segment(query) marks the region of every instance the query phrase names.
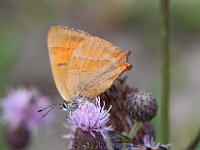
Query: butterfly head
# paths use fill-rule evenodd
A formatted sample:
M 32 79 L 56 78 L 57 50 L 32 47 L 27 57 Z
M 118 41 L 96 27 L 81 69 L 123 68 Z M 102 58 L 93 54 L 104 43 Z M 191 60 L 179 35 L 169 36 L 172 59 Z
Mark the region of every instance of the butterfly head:
M 63 100 L 64 98 L 62 106 L 62 110 L 66 111 L 70 110 L 72 106 L 71 107 L 71 103 L 73 103 L 73 98 L 71 98 L 67 95 L 68 96 L 63 96 L 62 94 Z
M 70 102 L 66 101 L 63 102 L 62 109 L 65 111 L 69 111 L 67 110 L 72 111 L 73 111 L 77 109 L 79 105 L 80 104 L 88 100 L 88 99 L 84 97 L 79 97 L 81 98 L 72 99 L 74 100 Z

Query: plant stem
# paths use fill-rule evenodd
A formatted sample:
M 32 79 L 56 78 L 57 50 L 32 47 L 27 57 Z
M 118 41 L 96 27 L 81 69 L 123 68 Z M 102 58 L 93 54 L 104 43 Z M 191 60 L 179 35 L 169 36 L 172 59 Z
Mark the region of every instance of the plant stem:
M 132 139 L 135 137 L 141 125 L 141 122 L 135 121 L 135 122 L 129 134 L 128 135 L 129 138 Z
M 169 60 L 170 62 L 169 41 L 169 6 L 170 0 L 160 0 L 161 10 L 161 35 L 162 55 L 161 60 L 162 58 L 162 92 L 160 104 L 160 127 L 161 136 L 162 134 L 160 141 L 162 143 L 168 143 L 169 141 L 169 106 L 170 88 L 170 75 L 169 70 L 170 72 L 170 67 Z
M 199 131 L 196 136 L 191 142 L 188 146 L 186 150 L 193 150 L 197 147 L 200 142 L 200 128 Z

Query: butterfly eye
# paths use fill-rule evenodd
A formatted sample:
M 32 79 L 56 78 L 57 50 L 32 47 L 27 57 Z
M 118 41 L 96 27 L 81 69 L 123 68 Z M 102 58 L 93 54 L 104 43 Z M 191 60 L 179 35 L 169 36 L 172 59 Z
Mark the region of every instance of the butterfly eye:
M 68 106 L 66 105 L 68 104 L 63 103 L 62 107 L 63 105 L 63 110 L 66 111 L 67 111 Z

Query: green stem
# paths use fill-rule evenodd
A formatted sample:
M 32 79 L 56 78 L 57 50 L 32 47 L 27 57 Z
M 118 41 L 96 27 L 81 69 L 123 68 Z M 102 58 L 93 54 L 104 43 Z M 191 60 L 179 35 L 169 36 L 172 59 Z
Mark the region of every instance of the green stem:
M 198 145 L 200 142 L 200 128 L 199 131 L 196 136 L 191 142 L 188 146 L 186 150 L 195 150 L 195 149 Z
M 132 139 L 135 137 L 141 125 L 141 122 L 135 121 L 135 122 L 129 134 L 128 135 L 129 138 Z
M 159 139 L 161 143 L 168 143 L 169 141 L 169 105 L 170 87 L 170 66 L 169 61 L 170 61 L 169 42 L 169 6 L 170 0 L 160 0 L 161 8 L 161 36 L 162 54 L 162 58 L 161 56 L 162 62 L 162 95 L 160 103 L 160 126 L 160 135 L 161 135 L 160 139 Z

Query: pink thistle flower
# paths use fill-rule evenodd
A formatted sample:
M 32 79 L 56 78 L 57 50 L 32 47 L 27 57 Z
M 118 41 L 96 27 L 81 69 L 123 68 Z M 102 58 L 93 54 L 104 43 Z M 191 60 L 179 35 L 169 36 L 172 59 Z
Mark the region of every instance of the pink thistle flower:
M 150 135 L 145 135 L 143 139 L 144 145 L 148 147 L 152 147 L 156 145 L 155 144 L 153 137 L 149 136 Z
M 168 150 L 171 145 L 172 144 L 161 144 L 161 146 L 158 142 L 158 144 L 155 144 L 155 142 L 153 138 L 154 137 L 148 136 L 150 135 L 145 135 L 143 139 L 144 145 L 149 148 L 153 148 L 151 149 L 155 148 L 154 149 L 156 148 L 166 150 Z
M 10 128 L 18 128 L 18 126 L 22 124 L 31 132 L 35 131 L 38 128 L 47 124 L 49 124 L 49 122 L 51 122 L 52 117 L 49 115 L 44 118 L 42 118 L 42 114 L 37 111 L 40 109 L 46 107 L 50 105 L 49 99 L 45 96 L 42 95 L 39 91 L 32 87 L 20 87 L 16 89 L 11 91 L 7 94 L 8 95 L 1 100 L 3 100 L 1 104 L 3 115 L 3 120 L 8 124 Z
M 99 98 L 95 98 L 95 104 L 86 100 L 84 103 L 80 104 L 78 108 L 74 111 L 71 111 L 69 117 L 68 121 L 70 125 L 71 125 L 75 128 L 79 128 L 83 131 L 91 132 L 89 133 L 94 136 L 93 132 L 100 132 L 104 138 L 106 138 L 105 134 L 108 131 L 112 130 L 111 126 L 107 127 L 106 125 L 109 120 L 109 116 L 110 116 L 109 112 L 111 108 L 111 106 L 108 110 L 104 110 L 105 104 L 104 102 L 103 106 L 100 106 L 100 98 L 98 97 Z
M 71 149 L 73 150 L 88 149 L 102 149 L 107 150 L 107 147 L 105 139 L 106 139 L 106 134 L 107 132 L 112 130 L 111 126 L 106 126 L 106 125 L 109 120 L 109 116 L 110 116 L 109 112 L 111 108 L 111 106 L 108 110 L 104 110 L 105 104 L 104 102 L 103 106 L 100 106 L 100 98 L 98 97 L 99 98 L 95 98 L 95 103 L 90 102 L 90 101 L 85 98 L 84 102 L 79 104 L 78 108 L 75 110 L 70 112 L 70 114 L 68 120 L 68 122 L 71 126 L 72 131 L 73 129 L 73 136 L 71 136 L 71 137 L 73 141 Z

